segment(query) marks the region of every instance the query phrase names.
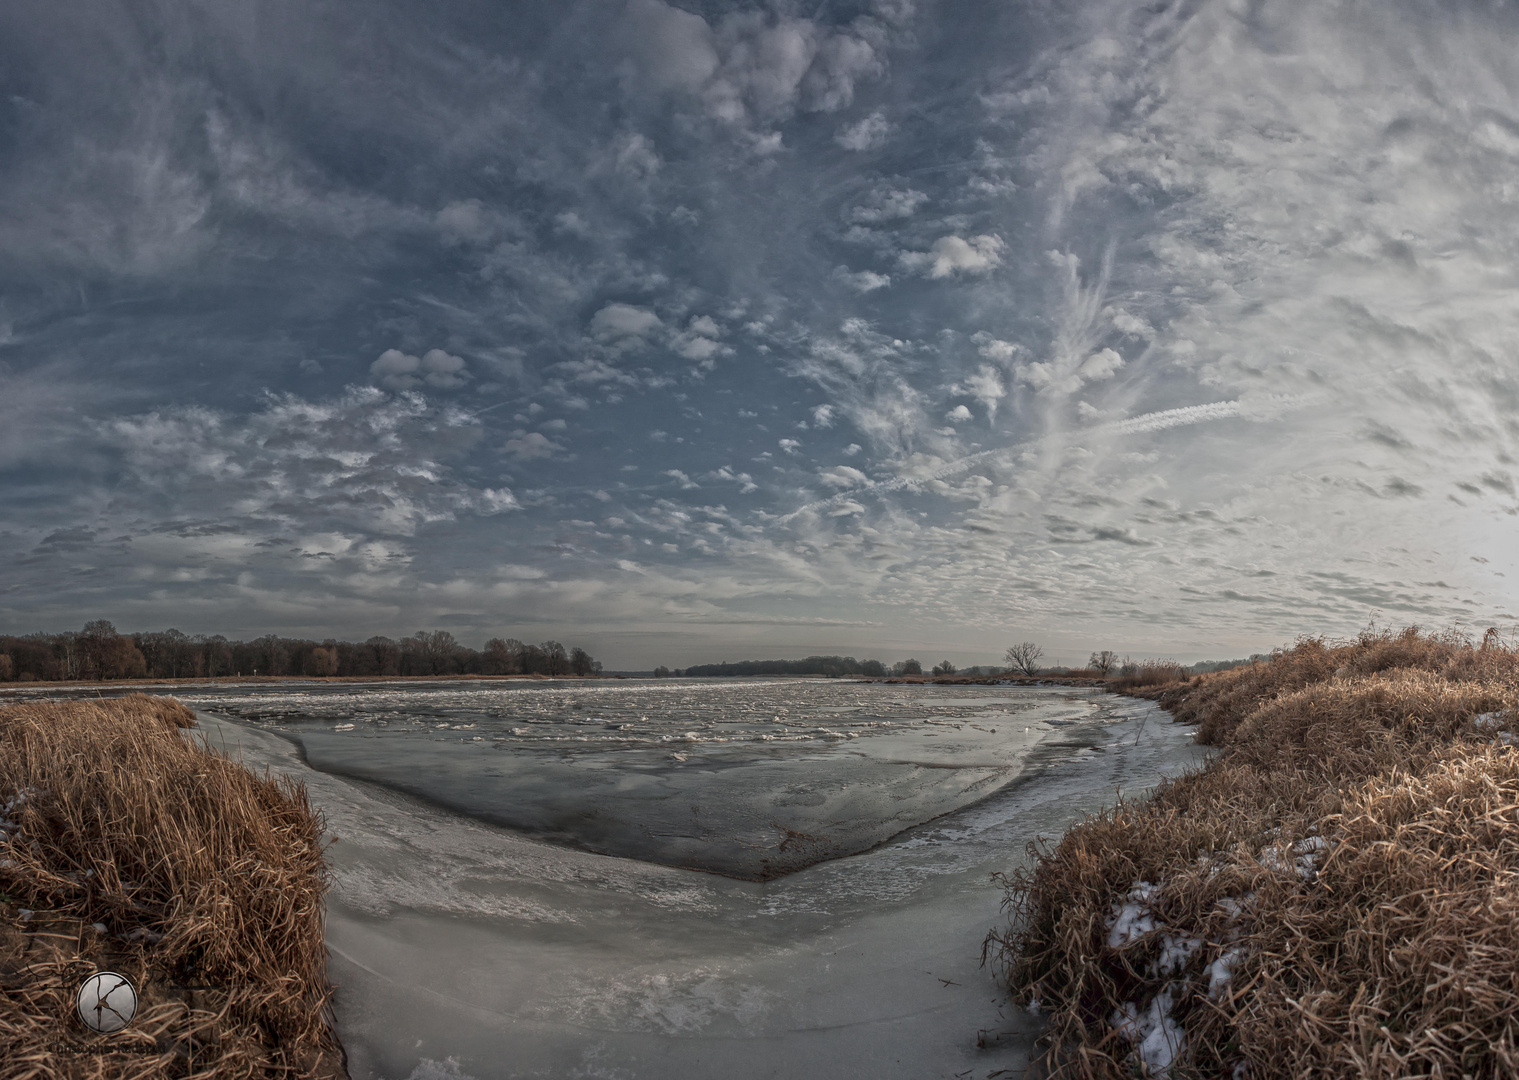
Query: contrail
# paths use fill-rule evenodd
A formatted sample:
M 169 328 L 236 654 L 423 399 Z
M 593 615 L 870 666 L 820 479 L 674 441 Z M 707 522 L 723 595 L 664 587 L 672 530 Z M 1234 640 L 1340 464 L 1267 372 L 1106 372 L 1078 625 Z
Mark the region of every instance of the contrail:
M 946 478 L 967 471 L 975 465 L 995 456 L 1011 454 L 1038 445 L 1038 440 L 1027 440 L 1019 443 L 981 452 L 949 462 L 928 474 L 914 477 L 898 477 L 883 481 L 873 481 L 841 492 L 828 498 L 811 502 L 780 518 L 779 523 L 784 524 L 803 514 L 838 505 L 860 494 L 881 493 L 917 487 L 928 481 Z M 1241 401 L 1235 400 L 1162 410 L 1110 423 L 1079 429 L 1071 434 L 1123 435 L 1147 433 L 1220 419 L 1239 417 L 1242 412 Z
M 1133 434 L 1151 432 L 1218 419 L 1241 416 L 1241 405 L 1239 401 L 1227 401 L 1208 404 L 1183 407 L 1146 414 L 1093 429 L 1114 434 Z

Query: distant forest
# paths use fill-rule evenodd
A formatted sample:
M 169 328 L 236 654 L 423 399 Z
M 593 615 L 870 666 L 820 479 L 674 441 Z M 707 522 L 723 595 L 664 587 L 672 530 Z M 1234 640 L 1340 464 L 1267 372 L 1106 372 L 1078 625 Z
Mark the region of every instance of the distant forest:
M 858 660 L 853 657 L 827 656 L 812 656 L 799 660 L 755 660 L 727 663 L 696 665 L 673 673 L 686 676 L 711 676 L 742 677 L 761 675 L 818 675 L 835 677 L 848 675 L 865 676 L 885 676 L 894 672 L 878 660 Z M 657 669 L 655 674 L 672 674 L 666 669 Z
M 701 677 L 745 677 L 766 675 L 807 676 L 917 676 L 925 674 L 922 665 L 914 658 L 887 666 L 878 660 L 858 660 L 853 657 L 829 656 L 811 656 L 800 660 L 753 660 L 696 665 L 683 669 L 672 669 L 662 666 L 654 670 L 655 677 L 678 676 Z M 960 669 L 946 659 L 931 669 L 933 675 L 958 675 L 975 677 L 1024 674 L 1012 667 L 978 666 Z M 1203 661 L 1182 669 L 1191 674 L 1218 671 L 1267 659 L 1262 653 L 1246 660 Z M 1094 670 L 1051 667 L 1038 669 L 1041 674 L 1055 676 L 1071 674 L 1094 675 Z M 1125 673 L 1132 671 L 1135 664 L 1125 659 L 1122 669 Z
M 84 679 L 169 678 L 266 675 L 323 676 L 491 675 L 532 674 L 555 676 L 598 674 L 603 666 L 580 647 L 568 649 L 555 640 L 532 645 L 513 639 L 492 638 L 481 651 L 462 645 L 447 631 L 422 632 L 397 640 L 377 635 L 359 643 L 328 639 L 321 642 L 268 635 L 249 641 L 230 640 L 222 636 L 187 635 L 177 630 L 122 634 L 108 621 L 96 620 L 76 632 L 0 637 L 0 681 L 50 681 Z

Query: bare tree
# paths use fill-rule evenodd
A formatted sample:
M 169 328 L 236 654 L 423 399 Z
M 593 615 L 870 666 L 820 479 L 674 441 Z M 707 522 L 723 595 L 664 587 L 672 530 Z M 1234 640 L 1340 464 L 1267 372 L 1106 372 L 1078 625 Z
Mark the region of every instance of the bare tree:
M 519 653 L 508 642 L 498 638 L 493 638 L 486 642 L 483 658 L 484 672 L 490 675 L 503 675 L 520 673 Z M 520 642 L 515 643 L 520 649 Z
M 568 653 L 562 644 L 554 640 L 550 640 L 539 644 L 539 649 L 543 658 L 543 673 L 553 677 L 563 676 L 570 673 L 570 663 Z
M 1105 676 L 1112 672 L 1118 666 L 1118 658 L 1116 653 L 1110 649 L 1092 653 L 1088 663 L 1089 668 L 1096 670 Z
M 1008 665 L 1026 675 L 1031 676 L 1037 673 L 1037 662 L 1043 655 L 1042 648 L 1033 642 L 1022 642 L 1007 649 L 1004 659 Z

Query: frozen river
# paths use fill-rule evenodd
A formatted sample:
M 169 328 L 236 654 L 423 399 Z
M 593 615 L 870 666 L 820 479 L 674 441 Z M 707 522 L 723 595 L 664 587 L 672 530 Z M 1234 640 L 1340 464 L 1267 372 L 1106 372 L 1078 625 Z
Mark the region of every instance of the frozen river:
M 1145 703 L 1084 690 L 761 680 L 683 682 L 351 684 L 176 688 L 200 714 L 205 735 L 251 766 L 301 778 L 335 834 L 327 931 L 339 1026 L 355 1080 L 512 1077 L 705 1078 L 987 1077 L 1022 1069 L 1039 1022 L 1011 1007 L 979 960 L 981 939 L 1001 918 L 993 874 L 1023 863 L 1028 841 L 1060 833 L 1073 819 L 1202 760 L 1191 733 Z

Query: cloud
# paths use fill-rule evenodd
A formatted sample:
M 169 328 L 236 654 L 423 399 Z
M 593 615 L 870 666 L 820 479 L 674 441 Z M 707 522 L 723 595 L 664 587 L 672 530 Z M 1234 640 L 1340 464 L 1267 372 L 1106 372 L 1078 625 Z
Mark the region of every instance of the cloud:
M 904 266 L 925 273 L 929 278 L 940 279 L 959 273 L 975 275 L 987 273 L 1001 264 L 1005 244 L 998 236 L 983 234 L 966 239 L 956 236 L 945 236 L 934 242 L 928 252 L 906 252 L 900 257 Z
M 989 365 L 981 365 L 979 369 L 951 388 L 951 392 L 973 397 L 987 409 L 989 417 L 994 418 L 1000 401 L 1007 395 L 1000 373 Z
M 698 362 L 701 368 L 709 370 L 713 365 L 715 356 L 730 354 L 734 351 L 717 340 L 724 331 L 712 317 L 703 315 L 691 318 L 686 330 L 677 335 L 670 346 L 684 358 Z
M 621 174 L 636 180 L 647 180 L 659 172 L 662 162 L 651 141 L 641 134 L 632 133 L 620 141 L 615 153 L 615 169 Z
M 891 276 L 880 274 L 867 270 L 851 272 L 844 266 L 837 266 L 834 271 L 834 277 L 855 291 L 862 294 L 871 292 L 891 285 Z
M 879 109 L 853 124 L 841 127 L 834 137 L 834 141 L 846 150 L 861 152 L 877 149 L 884 145 L 893 128 Z
M 849 488 L 869 483 L 868 478 L 862 471 L 849 466 L 836 466 L 828 469 L 819 470 L 819 476 L 823 483 L 829 486 L 841 488 Z
M 1110 379 L 1125 364 L 1122 358 L 1113 348 L 1105 348 L 1086 359 L 1077 371 L 1081 379 L 1089 382 Z
M 1147 547 L 1153 545 L 1153 541 L 1147 540 L 1140 536 L 1130 527 L 1099 527 L 1092 530 L 1093 539 L 1101 541 L 1114 541 L 1135 547 Z
M 600 341 L 615 344 L 642 343 L 649 334 L 663 326 L 662 320 L 650 310 L 620 302 L 613 302 L 605 305 L 594 314 L 590 322 L 590 331 L 593 337 Z
M 871 191 L 869 195 L 860 203 L 850 207 L 846 214 L 846 220 L 863 224 L 875 224 L 906 219 L 914 215 L 919 207 L 928 200 L 928 196 L 920 191 L 912 189 L 900 189 L 887 186 L 879 186 Z
M 625 39 L 644 79 L 657 88 L 697 91 L 715 74 L 720 62 L 710 27 L 702 17 L 658 0 L 630 0 L 625 18 L 629 31 Z
M 143 498 L 204 510 L 225 523 L 239 523 L 256 532 L 292 523 L 333 525 L 312 531 L 407 536 L 424 524 L 482 508 L 493 514 L 510 506 L 514 497 L 508 489 L 476 489 L 455 478 L 445 461 L 468 452 L 480 439 L 479 422 L 461 410 L 433 405 L 413 392 L 392 396 L 366 386 L 327 401 L 309 401 L 293 395 L 268 395 L 261 410 L 241 418 L 201 407 L 183 407 L 118 418 L 97 424 L 98 436 L 116 450 L 124 474 L 119 501 L 124 509 Z
M 1111 322 L 1115 329 L 1130 337 L 1139 337 L 1147 340 L 1154 339 L 1157 335 L 1153 327 L 1145 320 L 1132 314 L 1120 306 L 1111 306 L 1104 309 L 1103 313 Z
M 972 419 L 972 415 L 970 411 L 964 404 L 956 406 L 946 414 L 946 419 L 953 423 L 961 423 Z
M 522 462 L 551 457 L 563 451 L 564 447 L 540 432 L 526 432 L 518 430 L 512 433 L 512 437 L 504 443 L 503 450 L 518 461 Z
M 1027 350 L 1017 343 L 1000 340 L 985 332 L 981 331 L 972 335 L 972 340 L 977 344 L 979 354 L 985 358 L 999 362 L 1005 366 Z
M 370 366 L 370 374 L 382 385 L 394 390 L 405 391 L 427 386 L 439 389 L 457 389 L 463 386 L 473 377 L 463 359 L 439 349 L 428 350 L 422 357 L 406 354 L 396 349 L 388 349 Z
M 758 486 L 753 480 L 749 473 L 736 472 L 727 466 L 723 466 L 707 476 L 708 479 L 737 483 L 740 485 L 740 494 L 746 494 L 758 490 Z
M 633 387 L 641 385 L 638 378 L 613 366 L 605 360 L 598 357 L 584 357 L 555 364 L 554 370 L 562 373 L 576 383 L 593 386 L 606 384 Z M 580 399 L 566 397 L 562 403 L 569 407 L 584 407 L 584 403 L 576 404 Z
M 489 242 L 497 233 L 498 225 L 494 215 L 479 199 L 469 199 L 449 203 L 437 212 L 435 219 L 438 229 L 448 242 L 481 244 Z
M 813 425 L 818 428 L 825 429 L 832 427 L 835 419 L 835 411 L 833 406 L 829 404 L 822 404 L 812 410 Z
M 583 237 L 591 235 L 591 227 L 576 211 L 567 210 L 555 215 L 554 220 L 555 228 L 562 232 Z
M 751 11 L 732 11 L 714 23 L 658 0 L 634 0 L 628 5 L 618 38 L 643 85 L 657 91 L 684 93 L 699 102 L 709 118 L 740 127 L 782 120 L 797 110 L 834 112 L 851 104 L 858 81 L 885 73 L 884 28 L 867 17 L 843 28 L 828 28 L 813 20 Z
M 796 440 L 788 438 L 783 438 L 778 441 L 778 445 L 788 454 L 794 454 L 798 452 L 802 444 Z
M 473 501 L 473 507 L 479 514 L 490 515 L 520 509 L 520 504 L 511 490 L 504 488 L 499 489 L 485 488 L 480 491 Z

